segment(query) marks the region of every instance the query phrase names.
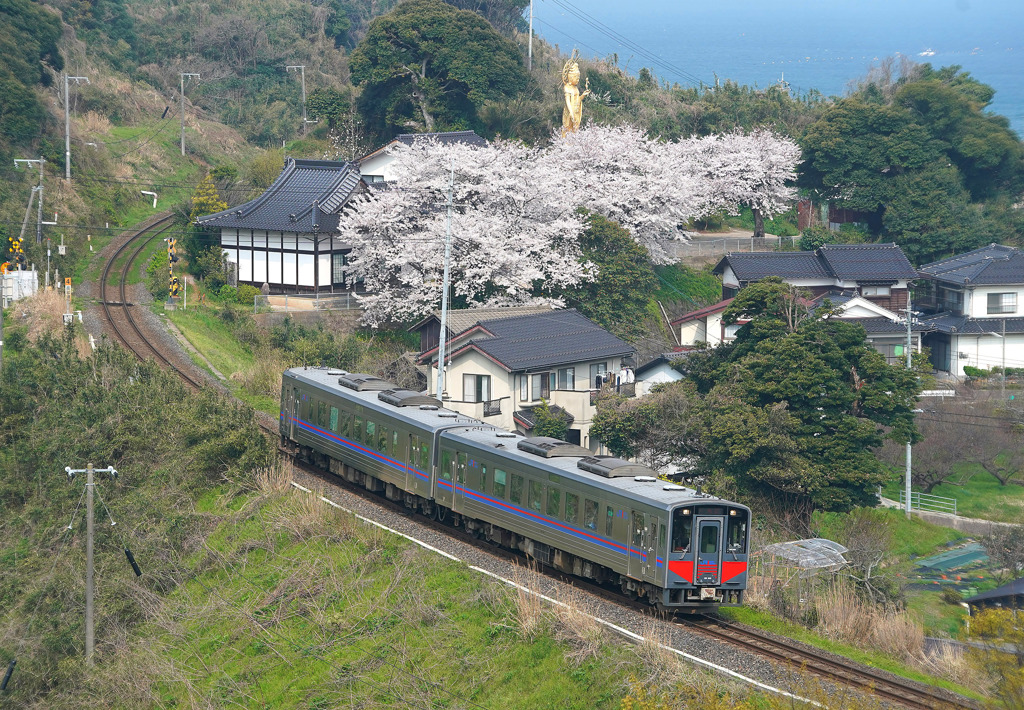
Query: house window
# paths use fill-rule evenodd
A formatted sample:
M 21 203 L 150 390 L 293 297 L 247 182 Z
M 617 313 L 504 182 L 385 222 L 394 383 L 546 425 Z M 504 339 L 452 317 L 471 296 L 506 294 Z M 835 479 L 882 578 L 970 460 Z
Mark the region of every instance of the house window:
M 568 367 L 566 368 L 560 368 L 557 372 L 557 389 L 562 390 L 567 390 L 571 391 L 575 389 L 575 367 Z
M 537 401 L 543 398 L 545 399 L 550 396 L 550 377 L 548 372 L 530 375 L 530 397 L 527 401 Z
M 529 387 L 529 377 L 526 375 L 520 375 L 520 400 L 524 402 L 529 400 L 529 393 L 528 395 Z
M 1016 308 L 1017 296 L 1016 292 L 1010 292 L 1006 293 L 990 293 L 987 297 L 987 314 L 1012 314 L 1016 312 Z
M 348 265 L 347 254 L 332 253 L 332 284 L 346 284 L 346 266 Z
M 491 376 L 487 375 L 477 375 L 467 374 L 463 376 L 463 400 L 467 402 L 484 402 L 491 400 L 490 389 Z
M 592 387 L 599 390 L 603 382 L 604 376 L 608 369 L 606 361 L 601 363 L 591 364 L 589 369 L 590 373 L 589 381 L 590 381 Z
M 728 341 L 736 338 L 738 331 L 742 326 L 742 324 L 734 324 L 724 327 L 724 339 Z
M 891 293 L 891 286 L 864 286 L 860 288 L 862 296 L 867 297 L 888 297 Z

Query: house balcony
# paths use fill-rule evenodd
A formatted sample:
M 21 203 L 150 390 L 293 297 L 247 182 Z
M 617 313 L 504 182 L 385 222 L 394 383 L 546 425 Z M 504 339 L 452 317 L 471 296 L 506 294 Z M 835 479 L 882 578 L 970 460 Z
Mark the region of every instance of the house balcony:
M 444 406 L 465 415 L 482 420 L 491 417 L 502 416 L 502 400 L 510 399 L 510 397 L 503 397 L 497 399 L 475 402 L 448 399 L 444 400 Z

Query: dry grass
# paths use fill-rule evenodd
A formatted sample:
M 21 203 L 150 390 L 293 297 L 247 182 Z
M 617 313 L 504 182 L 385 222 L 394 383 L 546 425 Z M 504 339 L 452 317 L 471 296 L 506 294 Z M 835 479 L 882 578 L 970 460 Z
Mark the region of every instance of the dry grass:
M 906 612 L 893 609 L 884 609 L 866 604 L 848 585 L 834 584 L 817 598 L 816 605 L 819 620 L 818 629 L 824 636 L 835 640 L 854 643 L 861 646 L 878 650 L 899 659 L 908 660 L 924 657 L 924 631 Z
M 293 494 L 286 496 L 281 506 L 276 509 L 274 524 L 277 528 L 287 532 L 296 540 L 305 541 L 314 538 L 326 538 L 334 540 L 350 539 L 356 535 L 356 520 L 353 516 L 328 505 L 320 500 L 317 492 L 307 493 L 296 489 Z
M 589 660 L 597 657 L 606 636 L 605 628 L 594 618 L 594 612 L 585 595 L 580 591 L 570 588 L 566 588 L 558 592 L 556 599 L 563 604 L 553 607 L 555 624 L 554 633 L 556 638 L 571 647 L 565 658 L 572 664 L 578 666 Z
M 253 365 L 231 375 L 230 379 L 240 382 L 245 389 L 254 395 L 273 396 L 279 395 L 282 383 L 282 374 L 288 364 L 281 354 L 272 350 L 264 350 L 257 353 Z
M 539 577 L 535 570 L 516 565 L 512 572 L 511 579 L 519 586 L 515 588 L 513 596 L 514 606 L 514 617 L 518 626 L 519 634 L 524 640 L 534 640 L 543 634 L 550 624 L 550 609 L 540 597 Z
M 293 476 L 293 466 L 288 462 L 280 459 L 272 465 L 258 470 L 252 476 L 253 488 L 265 496 L 278 494 L 290 489 Z
M 94 111 L 88 111 L 82 117 L 78 119 L 78 128 L 84 132 L 92 135 L 101 134 L 107 134 L 111 128 L 111 123 L 106 117 Z

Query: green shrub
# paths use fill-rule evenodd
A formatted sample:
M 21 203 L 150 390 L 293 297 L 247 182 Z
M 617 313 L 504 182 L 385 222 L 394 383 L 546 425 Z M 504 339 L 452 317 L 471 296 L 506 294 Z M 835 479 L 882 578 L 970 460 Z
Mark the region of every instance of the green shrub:
M 254 286 L 246 284 L 242 284 L 237 289 L 236 298 L 239 303 L 245 305 L 253 305 L 255 297 L 261 294 L 260 290 Z
M 223 285 L 218 292 L 218 298 L 223 301 L 237 301 L 237 291 L 236 287 L 229 285 Z
M 963 367 L 964 373 L 967 377 L 974 378 L 983 379 L 988 377 L 990 373 L 986 370 L 971 366 L 968 365 Z

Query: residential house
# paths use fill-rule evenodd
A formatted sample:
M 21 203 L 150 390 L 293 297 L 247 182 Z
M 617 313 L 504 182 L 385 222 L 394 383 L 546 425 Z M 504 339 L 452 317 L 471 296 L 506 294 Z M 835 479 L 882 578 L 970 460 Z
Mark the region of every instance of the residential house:
M 925 339 L 925 345 L 931 348 L 932 363 L 936 370 L 959 377 L 964 375 L 964 366 L 986 369 L 997 367 L 1024 367 L 1024 254 L 1018 248 L 992 244 L 981 248 L 922 266 L 919 271 L 926 279 L 916 291 L 915 306 L 928 314 L 920 320 L 933 330 Z
M 260 196 L 240 206 L 197 218 L 196 223 L 202 228 L 219 231 L 219 241 L 228 261 L 237 266 L 238 283 L 260 287 L 266 283 L 272 293 L 330 292 L 347 290 L 354 286 L 346 271 L 347 257 L 352 248 L 337 236 L 340 215 L 351 198 L 361 189 L 360 174 L 356 163 L 293 159 L 289 158 L 274 183 Z
M 897 313 L 906 308 L 910 283 L 919 276 L 897 244 L 825 245 L 814 251 L 729 253 L 715 266 L 714 273 L 722 278 L 724 299 L 733 298 L 741 288 L 769 276 L 778 276 L 786 282 L 810 292 L 813 298 L 832 291 L 850 291 L 890 311 Z
M 398 144 L 412 145 L 415 141 L 426 140 L 434 141 L 440 144 L 457 143 L 463 143 L 482 146 L 486 145 L 486 141 L 472 130 L 452 132 L 411 134 L 400 134 L 385 145 L 360 159 L 359 164 L 360 171 L 364 181 L 368 184 L 380 182 L 388 182 L 393 180 L 393 170 L 392 166 L 396 158 L 389 149 Z
M 891 365 L 901 363 L 905 357 L 906 337 L 905 321 L 903 317 L 852 291 L 829 291 L 806 303 L 807 308 L 816 309 L 825 307 L 826 300 L 837 310 L 836 317 L 858 323 L 864 327 L 867 341 L 886 358 Z M 672 322 L 673 328 L 678 328 L 680 346 L 687 348 L 709 345 L 714 346 L 733 341 L 739 328 L 748 321 L 742 318 L 735 324 L 726 325 L 722 323 L 722 314 L 732 302 L 731 298 L 682 316 Z M 923 332 L 930 330 L 929 326 L 914 322 L 912 326 L 911 346 L 913 351 L 920 352 Z
M 567 440 L 598 452 L 600 443 L 590 439 L 589 430 L 596 408 L 599 381 L 620 371 L 634 356 L 634 348 L 583 316 L 574 310 L 528 309 L 473 309 L 450 312 L 446 347 L 445 406 L 503 428 L 527 433 L 536 425 L 536 406 L 546 400 L 554 413 L 565 418 L 569 425 Z M 409 329 L 419 333 L 424 348 L 419 357 L 420 363 L 429 364 L 428 394 L 436 394 L 437 363 L 440 334 L 440 315 L 435 313 Z
M 688 356 L 686 352 L 661 353 L 635 369 L 636 396 L 640 397 L 650 393 L 655 386 L 683 379 L 683 375 L 673 366 Z

